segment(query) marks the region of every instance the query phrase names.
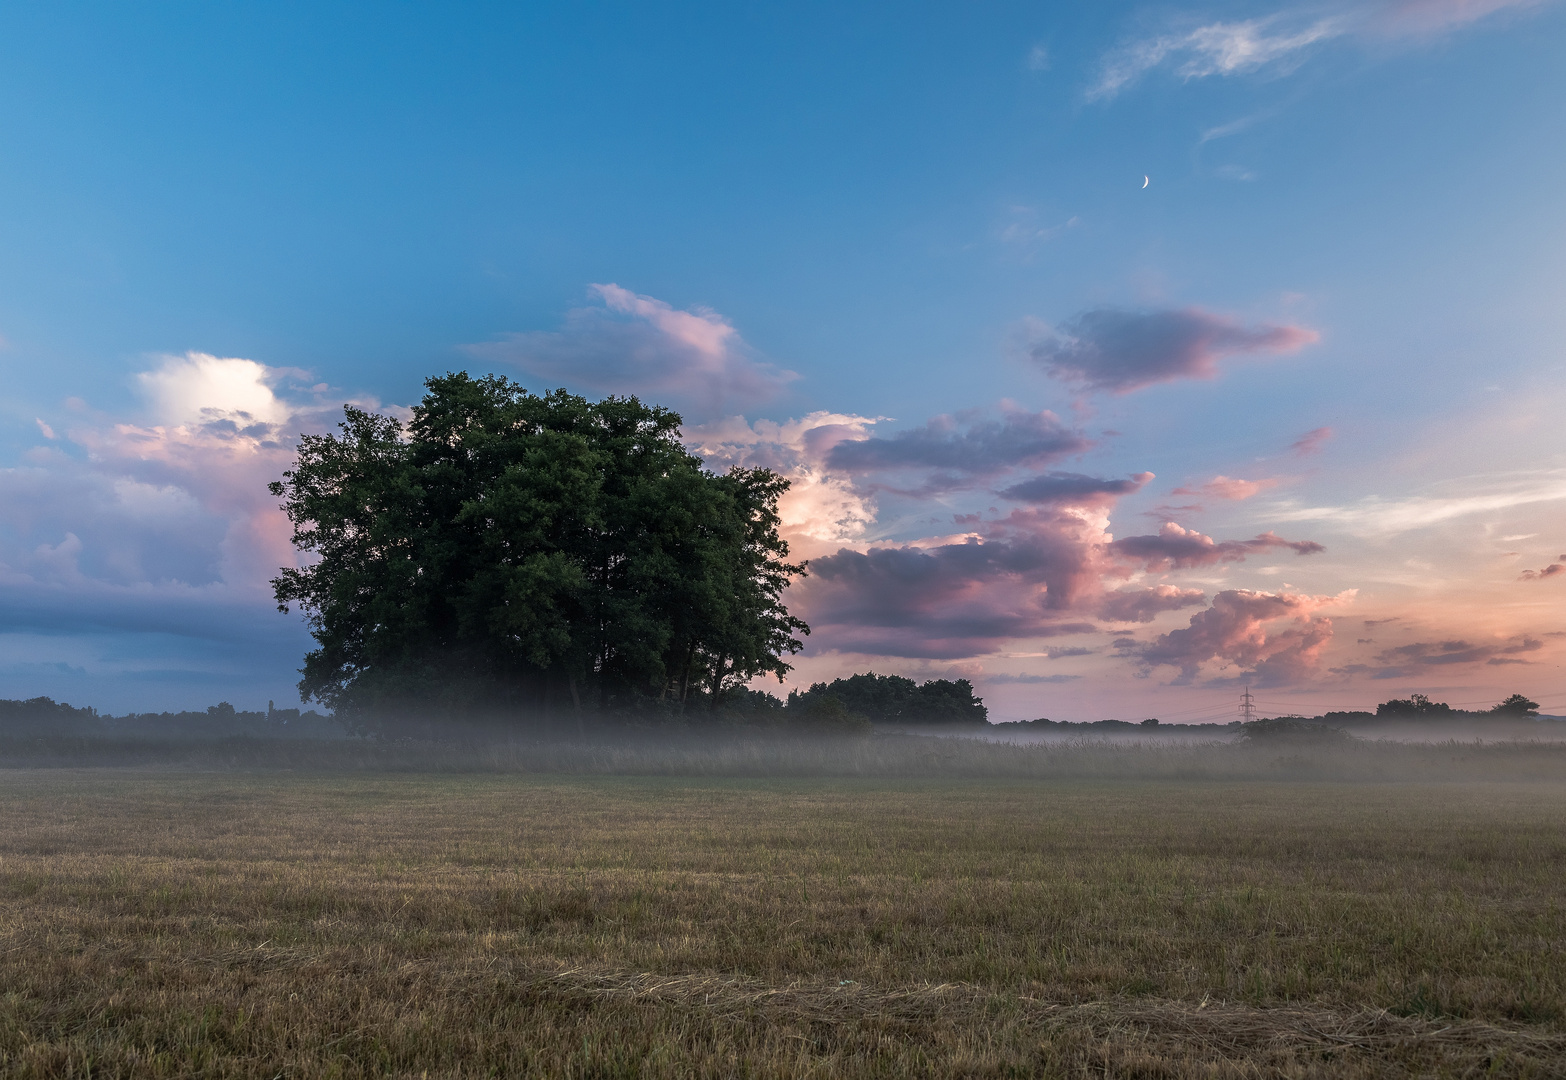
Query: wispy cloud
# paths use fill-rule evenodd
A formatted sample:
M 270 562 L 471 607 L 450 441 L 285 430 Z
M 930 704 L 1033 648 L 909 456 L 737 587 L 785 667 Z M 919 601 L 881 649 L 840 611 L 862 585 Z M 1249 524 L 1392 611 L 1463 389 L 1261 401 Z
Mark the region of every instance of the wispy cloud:
M 1196 487 L 1184 486 L 1174 489 L 1170 494 L 1175 495 L 1214 498 L 1229 501 L 1241 501 L 1252 497 L 1281 483 L 1281 478 L 1264 478 L 1256 480 L 1248 480 L 1220 475 L 1207 482 Z
M 1536 653 L 1544 648 L 1544 642 L 1537 637 L 1520 635 L 1489 643 L 1477 643 L 1464 639 L 1416 642 L 1383 650 L 1375 655 L 1373 663 L 1351 663 L 1333 669 L 1335 673 L 1352 676 L 1364 675 L 1377 680 L 1427 677 L 1435 671 L 1477 664 L 1493 667 L 1526 665 L 1532 662 L 1524 658 L 1525 654 Z
M 1319 452 L 1322 448 L 1334 435 L 1334 431 L 1331 427 L 1323 426 L 1311 430 L 1301 436 L 1291 444 L 1290 449 L 1296 456 L 1308 456 Z
M 665 302 L 610 283 L 590 286 L 603 305 L 570 310 L 560 330 L 509 334 L 499 341 L 464 346 L 469 354 L 489 361 L 509 364 L 546 381 L 601 392 L 657 396 L 660 401 L 677 406 L 694 419 L 708 420 L 777 397 L 797 375 L 761 359 L 726 318 L 710 309 L 679 310 Z
M 1109 100 L 1153 70 L 1165 68 L 1184 81 L 1255 73 L 1286 74 L 1305 62 L 1312 51 L 1338 39 L 1431 38 L 1507 11 L 1520 13 L 1546 6 L 1551 0 L 1341 0 L 1324 5 L 1286 7 L 1264 17 L 1235 21 L 1216 21 L 1158 34 L 1123 44 L 1104 56 L 1096 82 L 1087 91 L 1088 100 Z M 1202 142 L 1234 131 L 1216 127 L 1203 136 Z
M 1288 70 L 1302 61 L 1305 50 L 1347 32 L 1346 21 L 1335 16 L 1300 22 L 1282 14 L 1265 18 L 1233 22 L 1215 22 L 1181 33 L 1166 34 L 1125 45 L 1105 58 L 1098 81 L 1086 94 L 1091 101 L 1110 98 L 1151 70 L 1167 65 L 1184 80 L 1249 73 L 1265 68 Z
M 1370 496 L 1348 505 L 1303 507 L 1280 506 L 1268 514 L 1271 519 L 1281 522 L 1314 521 L 1332 523 L 1361 536 L 1384 536 L 1440 524 L 1467 515 L 1507 510 L 1516 507 L 1566 499 L 1566 468 L 1468 477 L 1449 484 L 1456 490 L 1448 494 L 1419 495 L 1398 499 Z

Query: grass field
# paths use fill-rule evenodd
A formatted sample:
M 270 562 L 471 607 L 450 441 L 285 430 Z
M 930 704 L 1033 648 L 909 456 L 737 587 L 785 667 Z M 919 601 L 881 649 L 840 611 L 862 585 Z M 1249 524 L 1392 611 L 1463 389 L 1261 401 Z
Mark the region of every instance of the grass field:
M 1542 783 L 666 777 L 48 769 L 0 771 L 0 1075 L 29 1076 L 899 1076 L 1566 1076 L 1566 785 Z

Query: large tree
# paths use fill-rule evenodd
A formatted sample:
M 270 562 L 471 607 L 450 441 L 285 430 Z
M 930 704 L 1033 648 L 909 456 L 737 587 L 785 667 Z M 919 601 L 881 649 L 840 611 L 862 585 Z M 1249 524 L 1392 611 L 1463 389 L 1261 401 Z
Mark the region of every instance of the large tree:
M 788 482 L 767 470 L 734 469 L 716 476 L 680 444 L 678 414 L 628 397 L 593 402 L 561 390 L 537 396 L 502 377 L 458 373 L 430 379 L 409 424 L 349 407 L 339 433 L 303 437 L 295 467 L 271 487 L 294 526 L 294 545 L 315 558 L 272 581 L 280 609 L 302 608 L 319 647 L 306 656 L 300 693 L 350 717 L 525 715 L 566 707 L 624 708 L 651 701 L 715 704 L 732 688 L 764 673 L 782 677 L 808 628 L 781 604 L 782 591 L 805 567 L 787 562 L 788 545 L 779 537 L 777 503 Z

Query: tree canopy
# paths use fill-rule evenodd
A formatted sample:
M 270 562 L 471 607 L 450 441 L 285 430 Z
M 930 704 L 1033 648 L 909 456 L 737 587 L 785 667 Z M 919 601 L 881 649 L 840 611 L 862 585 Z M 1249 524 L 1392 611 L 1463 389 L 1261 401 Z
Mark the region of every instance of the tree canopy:
M 777 503 L 789 482 L 766 469 L 737 469 L 715 476 L 679 443 L 680 415 L 629 396 L 592 401 L 559 390 L 536 396 L 503 377 L 455 373 L 426 380 L 426 394 L 407 423 L 347 406 L 340 433 L 302 437 L 296 466 L 270 487 L 294 526 L 293 543 L 315 560 L 272 581 L 279 609 L 302 608 L 318 646 L 306 656 L 300 693 L 351 717 L 521 715 L 565 707 L 623 708 L 649 702 L 712 704 L 757 675 L 783 676 L 809 627 L 783 607 L 782 592 L 806 567 L 787 562 L 788 545 L 779 537 Z
M 972 684 L 967 680 L 931 680 L 919 685 L 905 677 L 870 672 L 813 685 L 804 694 L 790 693 L 789 706 L 807 705 L 816 697 L 836 698 L 847 711 L 879 724 L 952 724 L 983 723 L 987 721 L 987 711 L 981 699 L 975 697 Z
M 1456 711 L 1447 703 L 1433 701 L 1424 694 L 1416 693 L 1405 699 L 1392 699 L 1378 705 L 1376 711 L 1377 717 L 1400 716 L 1430 717 L 1454 715 Z

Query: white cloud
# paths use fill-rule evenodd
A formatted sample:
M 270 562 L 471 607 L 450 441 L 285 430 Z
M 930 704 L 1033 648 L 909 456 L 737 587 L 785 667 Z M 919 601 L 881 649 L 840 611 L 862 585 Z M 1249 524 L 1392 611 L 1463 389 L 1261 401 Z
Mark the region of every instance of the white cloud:
M 1276 16 L 1230 23 L 1216 22 L 1184 33 L 1159 36 L 1126 46 L 1106 58 L 1099 81 L 1088 93 L 1089 99 L 1109 99 L 1147 72 L 1168 64 L 1183 80 L 1248 73 L 1266 67 L 1287 68 L 1301 60 L 1304 49 L 1341 35 L 1348 27 L 1338 18 L 1323 18 L 1293 29 L 1284 28 L 1286 19 Z
M 1283 8 L 1271 15 L 1241 21 L 1212 23 L 1131 42 L 1111 52 L 1103 62 L 1098 80 L 1086 93 L 1090 100 L 1110 99 L 1145 74 L 1157 68 L 1167 68 L 1184 80 L 1244 74 L 1267 70 L 1285 74 L 1303 62 L 1312 48 L 1337 39 L 1429 38 L 1507 11 L 1525 12 L 1545 6 L 1550 0 L 1340 0 L 1321 6 Z M 1204 132 L 1201 142 L 1232 133 L 1240 128 L 1229 125 Z
M 273 377 L 266 366 L 249 359 L 219 357 L 199 352 L 190 352 L 182 356 L 166 356 L 158 369 L 137 375 L 137 381 L 152 408 L 156 423 L 176 425 L 228 419 L 244 424 L 256 422 L 274 424 L 287 420 L 292 410 L 275 395 L 269 383 Z

